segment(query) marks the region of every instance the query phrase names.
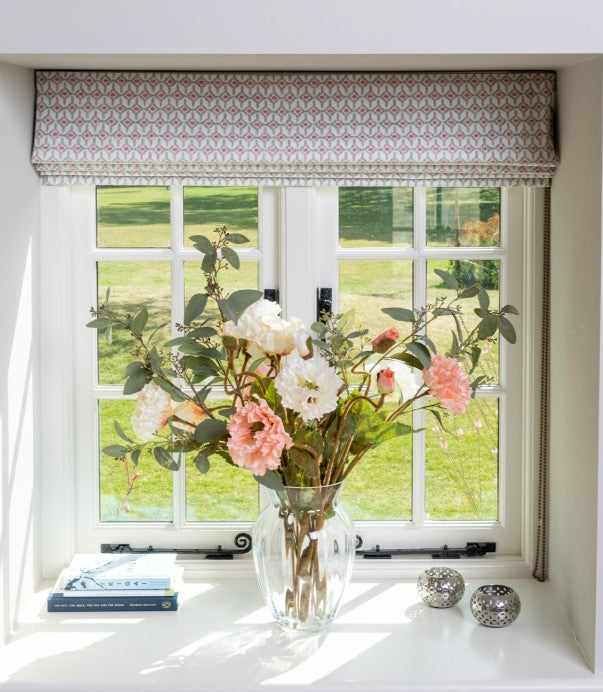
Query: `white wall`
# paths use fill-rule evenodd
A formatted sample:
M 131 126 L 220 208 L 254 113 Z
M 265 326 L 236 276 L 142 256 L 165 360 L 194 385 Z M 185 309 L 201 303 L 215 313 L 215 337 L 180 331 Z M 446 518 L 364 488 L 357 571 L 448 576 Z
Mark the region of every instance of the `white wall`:
M 314 54 L 383 55 L 433 54 L 594 53 L 602 50 L 603 3 L 593 0 L 485 0 L 374 0 L 370 4 L 357 0 L 230 0 L 226 4 L 209 0 L 127 0 L 105 0 L 101 2 L 75 2 L 71 0 L 15 0 L 2 3 L 0 29 L 0 53 L 9 54 L 158 54 Z
M 598 449 L 599 427 L 601 272 L 601 199 L 603 160 L 603 70 L 601 59 L 559 71 L 559 134 L 561 163 L 552 187 L 551 308 L 551 372 L 550 579 L 567 613 L 581 646 L 591 665 L 601 670 L 603 660 L 595 640 L 596 613 L 603 614 L 597 602 L 597 534 L 599 455 Z
M 38 411 L 37 400 L 39 351 L 38 346 L 37 284 L 35 280 L 37 261 L 38 198 L 39 182 L 29 163 L 31 145 L 34 91 L 32 72 L 27 69 L 0 64 L 0 269 L 0 598 L 0 643 L 7 637 L 14 622 L 18 604 L 37 584 L 39 578 L 38 555 L 34 514 L 37 498 L 36 478 L 37 464 L 37 419 L 44 410 Z

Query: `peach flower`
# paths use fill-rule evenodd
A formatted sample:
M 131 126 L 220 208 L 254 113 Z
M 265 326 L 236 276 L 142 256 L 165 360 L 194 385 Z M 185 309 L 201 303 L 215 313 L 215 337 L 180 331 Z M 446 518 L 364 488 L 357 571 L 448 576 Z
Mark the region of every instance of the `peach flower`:
M 459 363 L 455 359 L 435 354 L 431 359 L 431 365 L 429 369 L 423 369 L 423 375 L 425 383 L 432 395 L 437 398 L 444 407 L 455 414 L 464 413 L 472 394 L 468 375 L 464 373 Z
M 377 336 L 372 342 L 372 347 L 375 352 L 381 354 L 385 353 L 393 346 L 400 336 L 398 331 L 395 327 L 391 327 Z
M 380 371 L 377 376 L 377 389 L 379 394 L 386 395 L 391 393 L 394 391 L 396 382 L 395 381 L 395 374 L 390 368 L 386 368 Z
M 268 469 L 273 470 L 279 467 L 281 460 L 281 455 L 284 448 L 289 449 L 293 445 L 293 441 L 285 430 L 282 421 L 271 409 L 265 400 L 259 398 L 258 403 L 249 401 L 242 406 L 238 405 L 236 413 L 231 417 L 227 427 L 230 436 L 227 442 L 229 454 L 235 464 L 248 469 L 256 476 L 263 476 Z
M 190 400 L 187 400 L 174 407 L 173 413 L 172 424 L 175 427 L 190 432 L 194 432 L 195 428 L 205 419 L 209 416 L 198 406 Z

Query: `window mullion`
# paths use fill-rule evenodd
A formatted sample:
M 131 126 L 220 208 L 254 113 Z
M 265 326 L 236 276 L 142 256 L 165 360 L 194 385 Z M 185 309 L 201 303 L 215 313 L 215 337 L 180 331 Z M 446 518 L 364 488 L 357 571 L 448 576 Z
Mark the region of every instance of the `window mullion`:
M 185 298 L 184 277 L 184 263 L 180 252 L 183 246 L 184 233 L 183 206 L 183 187 L 179 185 L 171 185 L 170 205 L 171 241 L 172 252 L 171 257 L 171 322 L 172 338 L 180 335 L 175 327 L 176 323 L 182 324 L 184 320 L 184 302 Z M 180 469 L 173 474 L 172 494 L 173 498 L 173 523 L 176 528 L 181 528 L 186 520 L 186 471 L 184 462 Z

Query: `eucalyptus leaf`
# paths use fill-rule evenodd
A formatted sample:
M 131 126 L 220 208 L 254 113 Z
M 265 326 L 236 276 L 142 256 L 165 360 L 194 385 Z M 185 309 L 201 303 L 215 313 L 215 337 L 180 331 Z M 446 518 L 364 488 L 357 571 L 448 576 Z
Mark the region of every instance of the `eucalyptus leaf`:
M 201 263 L 201 267 L 202 271 L 206 274 L 210 274 L 214 271 L 217 260 L 217 254 L 215 250 L 213 252 L 205 254 L 203 258 Z
M 255 480 L 261 485 L 270 489 L 279 491 L 284 489 L 284 485 L 281 479 L 275 472 L 271 470 L 267 470 L 265 474 L 261 476 L 254 475 Z
M 515 306 L 508 304 L 501 308 L 501 312 L 504 313 L 518 315 L 520 314 L 518 310 Z
M 500 333 L 508 342 L 512 344 L 516 343 L 517 338 L 515 330 L 511 322 L 504 316 L 500 316 L 498 319 L 499 325 L 499 329 Z
M 417 335 L 415 338 L 421 341 L 431 350 L 433 354 L 437 354 L 437 350 L 435 345 L 431 339 L 430 339 L 425 335 Z
M 490 313 L 485 316 L 480 322 L 478 328 L 478 339 L 482 340 L 490 337 L 494 335 L 497 330 L 499 326 L 498 319 L 496 315 Z
M 256 302 L 263 297 L 263 293 L 260 291 L 248 289 L 244 289 L 233 292 L 228 298 L 227 301 L 237 320 L 248 307 Z
M 235 233 L 230 233 L 230 231 L 227 235 L 227 239 L 229 243 L 236 244 L 243 244 L 249 242 L 249 238 L 243 234 Z
M 429 369 L 431 365 L 431 357 L 429 351 L 426 346 L 418 342 L 411 342 L 405 344 L 406 349 L 412 353 L 421 363 L 423 367 Z
M 138 466 L 139 459 L 141 454 L 141 449 L 139 448 L 134 450 L 133 450 L 130 455 L 133 464 L 135 468 Z
M 194 465 L 201 474 L 205 474 L 209 471 L 210 467 L 210 463 L 209 459 L 205 453 L 201 452 L 197 454 L 193 461 Z
M 412 310 L 404 308 L 384 308 L 380 311 L 393 319 L 397 321 L 409 322 L 413 322 L 414 318 L 414 314 Z
M 211 419 L 211 418 L 203 421 L 197 426 L 194 432 L 194 437 L 197 442 L 202 443 L 214 442 L 214 441 L 225 438 L 227 433 L 226 426 L 226 421 L 218 419 Z
M 438 268 L 434 269 L 434 273 L 439 276 L 447 287 L 456 290 L 460 286 L 456 278 L 447 272 Z
M 137 393 L 142 390 L 145 385 L 150 379 L 146 372 L 140 372 L 132 375 L 127 379 L 124 385 L 123 392 L 124 395 L 128 395 Z
M 177 402 L 181 402 L 186 400 L 186 396 L 174 385 L 172 383 L 165 380 L 161 377 L 157 376 L 153 378 L 153 382 L 158 386 L 169 394 L 173 400 Z
M 143 307 L 132 319 L 130 326 L 130 330 L 136 334 L 142 334 L 143 331 L 148 321 L 149 315 L 147 308 Z
M 206 236 L 200 235 L 195 235 L 188 237 L 192 242 L 197 250 L 204 254 L 210 254 L 216 251 L 215 250 L 214 246 L 211 242 Z
M 208 294 L 195 294 L 190 299 L 185 309 L 184 316 L 184 323 L 187 325 L 201 315 L 205 309 L 208 298 Z
M 238 270 L 240 267 L 240 260 L 238 254 L 231 248 L 227 247 L 223 247 L 221 250 L 222 256 L 233 268 Z
M 144 371 L 145 369 L 144 363 L 140 361 L 135 361 L 128 364 L 126 368 L 125 373 L 127 377 Z
M 462 290 L 460 294 L 460 298 L 464 299 L 474 297 L 480 294 L 481 286 L 474 284 Z
M 402 361 L 411 367 L 415 368 L 421 371 L 424 367 L 420 360 L 410 353 L 406 352 L 401 352 L 387 357 L 389 358 Z
M 87 323 L 85 326 L 89 328 L 103 329 L 109 326 L 112 322 L 107 318 L 96 318 Z
M 103 448 L 103 453 L 108 456 L 115 458 L 123 458 L 127 452 L 127 448 L 121 445 L 110 445 Z
M 129 437 L 128 437 L 117 420 L 114 420 L 114 428 L 117 433 L 121 438 L 127 442 L 131 443 L 135 442 Z
M 165 448 L 161 447 L 153 447 L 153 455 L 155 459 L 160 465 L 168 470 L 173 471 L 177 471 L 179 468 L 179 463 L 175 461 L 173 457 Z
M 487 311 L 490 305 L 490 299 L 486 289 L 480 286 L 478 294 L 478 299 L 481 309 L 485 312 Z
M 203 326 L 188 332 L 187 336 L 193 338 L 206 338 L 217 335 L 217 332 L 213 327 Z

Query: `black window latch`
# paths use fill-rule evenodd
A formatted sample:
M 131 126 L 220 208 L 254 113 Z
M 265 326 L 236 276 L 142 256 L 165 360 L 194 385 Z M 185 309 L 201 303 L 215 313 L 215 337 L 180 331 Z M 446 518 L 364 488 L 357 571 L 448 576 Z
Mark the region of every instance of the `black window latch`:
M 206 560 L 233 560 L 235 555 L 242 555 L 250 552 L 252 545 L 252 539 L 250 535 L 246 533 L 238 533 L 234 539 L 235 549 L 225 549 L 220 545 L 215 548 L 186 548 L 182 549 L 174 548 L 156 548 L 152 546 L 148 546 L 144 548 L 134 548 L 127 544 L 101 544 L 101 553 L 174 553 L 186 555 L 204 555 Z
M 488 553 L 492 553 L 496 551 L 496 542 L 467 542 L 464 548 L 450 548 L 447 544 L 440 548 L 405 548 L 383 549 L 377 544 L 375 548 L 362 550 L 362 540 L 360 536 L 356 536 L 356 555 L 360 556 L 364 559 L 390 559 L 395 555 L 428 555 L 435 559 L 459 559 L 462 557 L 483 557 Z

